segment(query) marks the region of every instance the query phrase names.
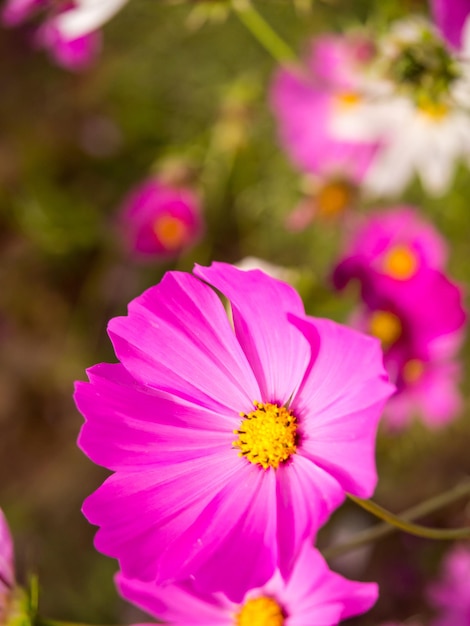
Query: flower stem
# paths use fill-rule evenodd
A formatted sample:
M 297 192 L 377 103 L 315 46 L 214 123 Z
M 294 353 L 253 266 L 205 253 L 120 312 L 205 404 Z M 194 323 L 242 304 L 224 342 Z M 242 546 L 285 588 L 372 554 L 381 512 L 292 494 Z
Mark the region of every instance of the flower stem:
M 258 41 L 274 58 L 274 59 L 282 64 L 291 64 L 296 62 L 296 56 L 289 46 L 285 42 L 272 28 L 254 7 L 249 0 L 233 0 L 232 4 L 234 11 L 240 20 Z
M 358 533 L 348 541 L 328 548 L 323 551 L 325 558 L 330 559 L 379 539 L 397 530 L 401 530 L 418 536 L 436 539 L 460 539 L 470 537 L 470 527 L 446 530 L 430 528 L 410 523 L 413 520 L 438 510 L 470 494 L 470 480 L 466 480 L 448 491 L 444 492 L 408 509 L 397 516 L 370 501 L 365 501 L 350 495 L 348 497 L 357 504 L 369 512 L 384 520 L 384 523 L 379 524 Z

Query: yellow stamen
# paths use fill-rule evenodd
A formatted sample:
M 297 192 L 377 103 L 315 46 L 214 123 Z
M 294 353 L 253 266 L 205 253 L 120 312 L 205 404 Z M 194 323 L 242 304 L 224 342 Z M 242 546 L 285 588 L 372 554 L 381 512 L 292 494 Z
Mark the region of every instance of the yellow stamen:
M 241 610 L 235 617 L 235 626 L 284 626 L 285 622 L 285 616 L 283 611 L 279 604 L 273 598 L 263 596 L 254 599 L 248 600 L 243 606 Z
M 411 359 L 404 365 L 402 373 L 403 380 L 408 384 L 412 384 L 418 382 L 422 376 L 424 372 L 424 366 L 423 362 L 417 359 Z
M 247 414 L 243 413 L 240 414 L 243 419 L 239 428 L 233 432 L 239 435 L 238 439 L 232 445 L 240 450 L 239 455 L 244 457 L 252 463 L 260 465 L 265 469 L 271 467 L 275 469 L 283 462 L 287 461 L 297 450 L 297 421 L 294 415 L 283 406 L 268 403 L 264 404 L 254 401 L 255 410 Z
M 442 103 L 438 103 L 428 102 L 430 103 L 423 104 L 419 106 L 419 111 L 427 117 L 428 117 L 435 121 L 440 121 L 448 115 L 449 111 L 449 107 Z
M 348 108 L 352 107 L 356 105 L 360 102 L 361 98 L 359 94 L 355 92 L 351 91 L 346 91 L 336 95 L 336 100 L 338 104 L 342 107 Z
M 153 228 L 154 232 L 159 242 L 167 249 L 172 250 L 179 248 L 185 241 L 187 234 L 187 228 L 181 219 L 175 217 L 170 215 L 161 215 L 154 221 Z
M 398 280 L 408 280 L 417 272 L 418 262 L 416 255 L 408 246 L 402 245 L 398 245 L 391 248 L 385 255 L 382 266 L 385 273 L 391 277 Z
M 369 324 L 370 333 L 382 341 L 384 346 L 388 347 L 394 343 L 400 337 L 402 330 L 400 319 L 394 314 L 388 311 L 375 311 L 371 316 Z
M 354 191 L 351 185 L 343 181 L 331 181 L 322 186 L 318 192 L 317 197 L 317 204 L 319 215 L 327 217 L 335 217 L 344 212 L 353 199 Z

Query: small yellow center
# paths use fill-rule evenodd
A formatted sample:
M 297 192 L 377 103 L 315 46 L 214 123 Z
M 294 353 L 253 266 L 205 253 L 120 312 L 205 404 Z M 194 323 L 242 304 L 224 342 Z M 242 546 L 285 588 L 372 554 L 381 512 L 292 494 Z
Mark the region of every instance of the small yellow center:
M 361 97 L 358 93 L 351 91 L 346 91 L 338 94 L 336 96 L 337 103 L 342 107 L 347 108 L 351 108 L 357 105 L 361 101 Z
M 403 379 L 407 384 L 414 384 L 420 380 L 424 372 L 424 366 L 423 362 L 417 359 L 411 359 L 404 365 L 402 373 Z
M 400 337 L 402 330 L 400 319 L 394 314 L 388 311 L 376 311 L 371 316 L 369 324 L 370 333 L 382 341 L 382 344 L 386 347 L 390 346 Z
M 153 230 L 159 242 L 166 248 L 172 250 L 179 248 L 185 241 L 187 233 L 187 227 L 180 219 L 170 215 L 162 215 L 156 219 L 153 225 Z
M 335 181 L 327 183 L 321 187 L 317 195 L 317 201 L 318 211 L 322 216 L 329 217 L 335 217 L 343 212 L 351 202 L 353 198 L 353 189 L 351 185 L 342 181 Z
M 441 103 L 427 102 L 429 103 L 419 105 L 419 111 L 424 115 L 434 121 L 439 121 L 443 120 L 447 116 L 449 112 L 449 107 L 445 104 Z
M 254 599 L 248 600 L 243 606 L 240 612 L 236 615 L 235 622 L 235 626 L 283 626 L 285 623 L 285 616 L 283 611 L 279 604 L 273 598 L 263 596 Z
M 398 280 L 408 280 L 417 272 L 418 262 L 416 255 L 408 246 L 402 245 L 398 245 L 391 248 L 385 255 L 382 266 L 385 273 L 391 277 Z
M 268 403 L 264 404 L 254 401 L 255 410 L 249 413 L 239 413 L 243 419 L 239 428 L 233 432 L 239 435 L 237 440 L 233 442 L 233 447 L 240 449 L 239 456 L 243 456 L 252 463 L 260 465 L 265 469 L 271 467 L 275 469 L 283 462 L 287 461 L 297 450 L 297 421 L 295 416 L 283 406 Z

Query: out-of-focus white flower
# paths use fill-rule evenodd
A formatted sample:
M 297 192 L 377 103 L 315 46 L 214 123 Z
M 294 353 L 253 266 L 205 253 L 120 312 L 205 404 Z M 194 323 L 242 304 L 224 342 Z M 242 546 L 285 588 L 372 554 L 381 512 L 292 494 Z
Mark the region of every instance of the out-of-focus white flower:
M 111 18 L 126 4 L 127 0 L 76 0 L 74 7 L 58 15 L 55 20 L 55 26 L 66 39 L 74 39 L 80 37 L 98 29 Z

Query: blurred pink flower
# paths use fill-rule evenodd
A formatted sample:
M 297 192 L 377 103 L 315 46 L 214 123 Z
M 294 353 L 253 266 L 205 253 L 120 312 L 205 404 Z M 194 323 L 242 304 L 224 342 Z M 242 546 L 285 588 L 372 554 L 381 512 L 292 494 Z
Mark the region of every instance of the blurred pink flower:
M 444 38 L 454 48 L 459 49 L 462 47 L 463 39 L 462 35 L 465 23 L 470 13 L 470 0 L 430 0 L 430 7 L 434 22 Z
M 169 271 L 161 282 L 130 303 L 128 316 L 110 320 L 109 331 L 120 364 L 99 364 L 88 371 L 90 383 L 77 382 L 75 401 L 86 419 L 78 444 L 93 461 L 116 472 L 84 503 L 83 510 L 90 522 L 100 526 L 94 545 L 105 554 L 118 558 L 125 576 L 161 584 L 192 578 L 203 591 L 222 591 L 234 601 L 241 602 L 247 590 L 265 584 L 277 568 L 288 577 L 304 539 L 310 538 L 349 492 L 367 498 L 373 493 L 377 478 L 374 458 L 376 426 L 385 401 L 393 391 L 383 370 L 380 346 L 376 340 L 327 320 L 306 317 L 299 295 L 290 287 L 258 271 L 244 271 L 218 262 L 209 267 L 196 266 L 194 275 Z M 231 302 L 233 327 L 220 300 L 211 285 Z
M 199 204 L 199 199 L 193 190 L 189 188 L 169 185 L 155 178 L 151 178 L 144 181 L 134 188 L 125 199 L 119 213 L 118 220 L 122 238 L 129 253 L 143 260 L 174 258 L 195 244 L 201 236 L 203 231 L 203 222 Z
M 12 593 L 15 583 L 14 566 L 13 543 L 7 522 L 1 508 L 0 510 L 0 624 L 5 624 L 6 620 Z
M 276 74 L 271 91 L 271 101 L 273 110 L 278 122 L 280 141 L 295 165 L 304 171 L 322 177 L 339 177 L 360 184 L 378 148 L 377 142 L 344 139 L 335 132 L 335 118 L 347 115 L 362 104 L 359 90 L 361 65 L 366 61 L 366 42 L 343 36 L 325 36 L 313 41 L 305 67 L 282 68 Z
M 47 50 L 54 61 L 62 67 L 71 71 L 81 71 L 86 69 L 93 65 L 100 53 L 101 49 L 101 31 L 94 31 L 82 36 L 72 39 L 66 39 L 54 24 L 54 19 L 50 19 L 42 24 L 37 31 L 35 40 L 38 46 Z
M 432 626 L 468 626 L 470 622 L 470 542 L 457 545 L 449 551 L 444 560 L 440 580 L 430 586 L 428 594 L 430 602 L 438 611 L 438 617 L 432 622 Z
M 12 27 L 17 26 L 34 15 L 38 9 L 45 8 L 47 7 L 49 0 L 8 0 L 3 4 L 1 16 L 3 24 Z
M 206 595 L 199 592 L 189 582 L 161 587 L 154 584 L 129 579 L 118 573 L 116 583 L 123 597 L 156 617 L 176 626 L 234 626 L 253 626 L 257 625 L 286 626 L 313 625 L 332 626 L 349 617 L 367 612 L 376 601 L 379 592 L 376 584 L 350 581 L 331 571 L 318 551 L 307 541 L 300 552 L 291 574 L 284 581 L 278 569 L 261 588 L 249 590 L 239 603 L 232 602 L 222 594 Z
M 2 15 L 3 23 L 8 26 L 16 26 L 35 17 L 36 13 L 43 12 L 44 18 L 34 35 L 33 41 L 37 47 L 46 49 L 55 63 L 66 69 L 73 71 L 81 71 L 87 69 L 96 61 L 101 49 L 101 33 L 94 28 L 80 34 L 71 34 L 60 28 L 62 17 L 75 10 L 76 4 L 67 0 L 53 2 L 49 0 L 8 0 L 3 8 Z
M 363 304 L 351 321 L 352 325 L 381 339 L 384 352 L 385 368 L 398 389 L 385 408 L 384 419 L 392 428 L 402 428 L 418 411 L 429 426 L 437 426 L 454 418 L 460 410 L 461 400 L 457 385 L 460 377 L 460 366 L 457 360 L 457 352 L 462 342 L 461 330 L 466 321 L 461 288 L 450 281 L 444 273 L 447 252 L 444 240 L 432 226 L 424 221 L 409 207 L 375 214 L 363 223 L 353 237 L 343 257 L 334 269 L 333 281 L 337 289 L 343 289 L 352 279 L 359 282 Z

